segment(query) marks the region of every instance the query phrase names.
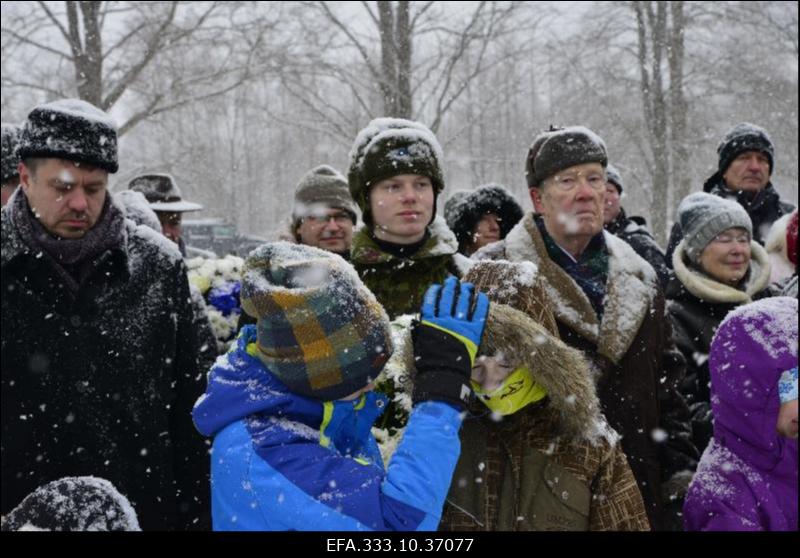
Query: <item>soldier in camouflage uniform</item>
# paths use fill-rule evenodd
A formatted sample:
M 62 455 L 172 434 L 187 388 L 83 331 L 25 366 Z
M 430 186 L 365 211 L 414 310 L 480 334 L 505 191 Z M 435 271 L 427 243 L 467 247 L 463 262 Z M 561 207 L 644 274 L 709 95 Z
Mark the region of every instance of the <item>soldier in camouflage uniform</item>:
M 351 261 L 361 278 L 392 318 L 417 311 L 428 286 L 441 282 L 450 274 L 459 275 L 454 257 L 458 249 L 457 240 L 441 217 L 436 217 L 436 201 L 444 186 L 440 164 L 442 157 L 441 147 L 431 131 L 419 123 L 401 119 L 381 118 L 374 120 L 358 134 L 352 150 L 348 179 L 351 195 L 362 210 L 365 226 L 354 235 L 351 253 Z

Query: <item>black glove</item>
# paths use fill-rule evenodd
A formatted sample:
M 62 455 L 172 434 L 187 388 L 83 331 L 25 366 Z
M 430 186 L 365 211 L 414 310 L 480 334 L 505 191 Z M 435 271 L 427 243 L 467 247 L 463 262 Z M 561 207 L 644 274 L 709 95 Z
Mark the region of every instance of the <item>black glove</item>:
M 471 395 L 470 379 L 472 367 L 484 328 L 490 302 L 484 293 L 475 292 L 472 283 L 461 283 L 454 277 L 449 277 L 443 285 L 432 285 L 426 293 L 421 312 L 421 321 L 415 321 L 412 326 L 412 338 L 417 372 L 412 399 L 415 404 L 421 401 L 434 400 L 446 401 L 462 409 L 467 404 Z

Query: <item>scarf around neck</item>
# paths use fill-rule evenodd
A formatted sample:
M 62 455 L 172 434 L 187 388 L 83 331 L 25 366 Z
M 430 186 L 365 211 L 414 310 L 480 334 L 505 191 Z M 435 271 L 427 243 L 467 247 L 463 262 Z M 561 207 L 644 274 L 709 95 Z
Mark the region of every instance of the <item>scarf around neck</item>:
M 120 245 L 124 223 L 124 217 L 121 211 L 111 203 L 111 196 L 107 194 L 99 221 L 79 239 L 66 239 L 51 235 L 36 217 L 30 207 L 27 197 L 23 191 L 18 191 L 8 206 L 9 216 L 25 244 L 33 249 L 41 249 L 73 292 L 77 291 L 81 283 L 91 272 L 93 262 L 104 252 Z

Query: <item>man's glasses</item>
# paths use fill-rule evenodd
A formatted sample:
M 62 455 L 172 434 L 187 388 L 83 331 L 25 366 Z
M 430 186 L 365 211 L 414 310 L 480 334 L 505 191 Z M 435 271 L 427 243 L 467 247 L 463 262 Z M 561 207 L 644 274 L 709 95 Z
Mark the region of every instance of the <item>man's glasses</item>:
M 329 215 L 319 216 L 321 215 L 310 215 L 302 218 L 312 224 L 327 224 L 332 220 L 338 225 L 342 225 L 351 220 L 351 218 L 349 214 L 343 212 Z

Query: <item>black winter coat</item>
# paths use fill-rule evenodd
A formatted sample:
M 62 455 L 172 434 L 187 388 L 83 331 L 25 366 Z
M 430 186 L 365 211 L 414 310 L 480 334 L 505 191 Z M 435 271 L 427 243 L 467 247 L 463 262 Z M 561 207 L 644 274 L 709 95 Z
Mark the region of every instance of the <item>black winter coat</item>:
M 748 192 L 735 192 L 727 189 L 722 178 L 719 173 L 715 173 L 704 183 L 704 191 L 728 199 L 734 199 L 746 210 L 752 221 L 753 239 L 763 247 L 772 224 L 784 215 L 791 213 L 795 208 L 792 204 L 782 201 L 779 194 L 770 183 L 751 201 Z M 675 250 L 684 236 L 680 225 L 677 221 L 672 228 L 668 244 L 666 256 L 667 263 L 672 269 L 672 258 Z
M 656 272 L 661 288 L 665 289 L 670 277 L 670 272 L 663 252 L 646 226 L 646 222 L 643 217 L 635 216 L 628 217 L 622 207 L 614 220 L 604 226 L 606 230 L 628 243 L 636 253 L 648 262 Z
M 65 287 L 46 256 L 25 244 L 4 209 L 2 213 L 2 445 L 2 514 L 6 514 L 38 486 L 62 477 L 92 475 L 107 479 L 132 502 L 143 530 L 209 528 L 209 459 L 203 438 L 196 431 L 191 420 L 192 405 L 205 388 L 205 375 L 198 370 L 198 348 L 185 266 L 176 249 L 170 249 L 157 233 L 126 220 L 118 246 L 102 254 L 75 296 Z
M 752 242 L 750 272 L 741 290 L 722 284 L 688 266 L 683 255 L 683 245 L 680 245 L 674 256 L 675 273 L 669 283 L 665 294 L 668 301 L 667 308 L 672 325 L 676 345 L 686 360 L 686 374 L 679 388 L 689 405 L 692 418 L 692 431 L 693 441 L 699 452 L 703 452 L 713 436 L 713 427 L 710 400 L 710 375 L 707 361 L 711 342 L 718 327 L 729 312 L 737 307 L 767 295 L 770 273 L 767 252 L 756 243 Z

